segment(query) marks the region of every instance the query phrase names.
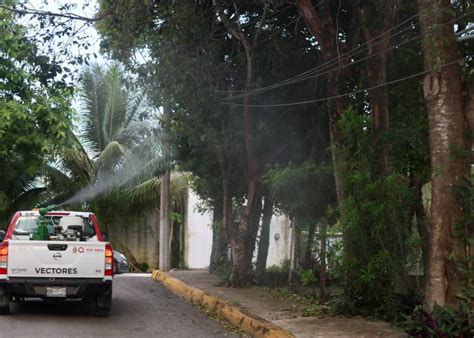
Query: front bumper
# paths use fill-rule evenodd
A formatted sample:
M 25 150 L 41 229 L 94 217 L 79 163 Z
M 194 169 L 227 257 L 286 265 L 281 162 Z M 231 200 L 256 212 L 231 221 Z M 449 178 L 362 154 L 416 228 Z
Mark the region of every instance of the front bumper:
M 0 281 L 0 288 L 3 292 L 11 297 L 37 297 L 46 298 L 46 287 L 66 287 L 66 298 L 87 298 L 92 297 L 109 292 L 112 288 L 112 280 L 94 279 L 87 279 L 55 278 L 10 278 L 10 279 Z

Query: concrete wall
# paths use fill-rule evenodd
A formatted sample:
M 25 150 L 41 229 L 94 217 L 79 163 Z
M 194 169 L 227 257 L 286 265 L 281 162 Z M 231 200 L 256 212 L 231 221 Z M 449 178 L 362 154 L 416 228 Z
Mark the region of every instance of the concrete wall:
M 125 244 L 134 256 L 138 263 L 146 262 L 151 268 L 156 268 L 158 264 L 158 236 L 159 212 L 155 212 L 146 217 L 137 219 L 135 223 L 114 227 L 109 232 L 111 240 L 116 250 L 122 252 L 121 243 Z
M 187 214 L 185 218 L 184 236 L 185 240 L 184 247 L 184 265 L 190 269 L 203 269 L 209 266 L 210 257 L 212 246 L 212 228 L 211 230 L 212 217 L 211 213 L 206 213 L 202 214 L 197 211 L 197 206 L 200 202 L 196 194 L 190 190 L 188 196 L 188 203 Z M 139 263 L 146 262 L 152 268 L 157 268 L 158 252 L 158 234 L 159 212 L 155 212 L 144 218 L 126 226 L 122 227 L 119 226 L 109 231 L 111 240 L 118 251 L 122 251 L 120 244 L 124 242 Z M 270 233 L 270 243 L 267 261 L 267 267 L 275 265 L 279 266 L 290 257 L 290 221 L 285 215 L 274 215 L 271 220 Z M 256 251 L 253 259 L 256 259 Z

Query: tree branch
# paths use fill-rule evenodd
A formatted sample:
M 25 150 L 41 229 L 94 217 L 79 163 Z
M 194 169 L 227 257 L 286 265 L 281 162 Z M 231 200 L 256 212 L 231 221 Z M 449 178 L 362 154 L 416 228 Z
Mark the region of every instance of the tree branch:
M 249 42 L 246 37 L 243 31 L 235 28 L 222 10 L 220 1 L 216 0 L 213 0 L 213 4 L 216 9 L 218 17 L 222 22 L 226 28 L 237 40 L 241 42 L 246 52 L 248 59 L 251 55 L 251 53 L 252 49 Z M 237 16 L 238 14 L 238 9 L 236 8 Z M 238 17 L 237 20 L 238 22 Z
M 258 38 L 263 26 L 264 26 L 268 12 L 269 5 L 265 3 L 263 13 L 257 30 L 254 36 L 254 40 L 253 44 L 255 48 L 256 47 L 258 40 Z
M 73 13 L 68 12 L 64 13 L 57 13 L 49 11 L 36 10 L 25 8 L 27 9 L 19 9 L 12 7 L 8 7 L 0 4 L 0 9 L 2 9 L 22 15 L 48 16 L 53 17 L 57 17 L 77 20 L 89 22 L 96 22 L 101 20 L 110 15 L 107 13 L 92 18 L 83 16 Z

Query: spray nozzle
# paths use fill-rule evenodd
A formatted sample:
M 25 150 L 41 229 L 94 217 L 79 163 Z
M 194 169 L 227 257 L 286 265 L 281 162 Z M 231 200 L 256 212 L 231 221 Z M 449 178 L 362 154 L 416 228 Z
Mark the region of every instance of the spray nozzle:
M 39 214 L 42 216 L 44 216 L 49 212 L 57 208 L 57 206 L 56 205 L 52 205 L 47 207 L 42 208 L 39 210 Z

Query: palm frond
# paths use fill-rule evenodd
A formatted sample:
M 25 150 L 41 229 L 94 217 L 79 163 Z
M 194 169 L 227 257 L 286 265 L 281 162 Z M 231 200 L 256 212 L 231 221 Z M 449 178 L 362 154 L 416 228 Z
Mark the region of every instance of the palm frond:
M 104 150 L 100 154 L 96 162 L 96 171 L 98 176 L 101 173 L 107 173 L 109 176 L 119 164 L 123 158 L 127 150 L 117 141 L 113 141 L 108 143 Z
M 137 121 L 139 122 L 134 121 L 127 126 L 122 128 L 118 129 L 115 136 L 115 140 L 125 145 L 129 148 L 146 146 L 145 142 L 148 142 L 148 138 L 150 138 L 152 133 L 148 123 Z
M 160 178 L 154 177 L 140 184 L 135 186 L 127 191 L 126 197 L 130 202 L 143 204 L 149 202 L 154 201 L 159 203 L 160 182 Z
M 99 153 L 104 148 L 106 144 L 102 130 L 102 123 L 104 118 L 107 94 L 107 88 L 105 85 L 104 75 L 102 69 L 97 66 L 83 73 L 80 93 L 81 109 L 81 116 L 84 123 L 83 128 L 83 137 L 86 141 L 91 149 L 97 153 Z
M 119 68 L 115 65 L 108 70 L 105 76 L 105 85 L 107 89 L 107 94 L 106 103 L 104 110 L 102 125 L 102 132 L 106 141 L 109 142 L 115 140 L 115 136 L 120 128 L 123 128 L 126 119 L 128 95 L 123 86 L 124 80 Z
M 41 204 L 47 197 L 44 193 L 48 190 L 44 187 L 37 187 L 28 190 L 24 192 L 17 197 L 15 199 L 12 204 L 15 210 L 28 210 Z
M 93 166 L 87 154 L 83 151 L 78 149 L 74 149 L 66 147 L 61 147 L 59 155 L 59 161 L 61 169 L 70 174 L 73 179 L 77 181 L 81 185 L 85 185 L 89 183 L 92 179 L 93 173 Z
M 151 109 L 150 107 L 146 107 L 146 96 L 141 92 L 137 92 L 133 93 L 130 93 L 129 98 L 128 96 L 127 113 L 126 118 L 123 125 L 127 128 L 133 121 L 137 120 L 141 120 L 146 113 L 147 110 Z
M 132 154 L 125 159 L 124 165 L 121 169 L 119 174 L 123 179 L 121 183 L 121 186 L 128 188 L 141 184 L 141 183 L 159 176 L 168 168 L 167 163 L 165 163 L 161 157 L 153 158 L 145 162 L 144 159 L 139 157 L 139 154 Z
M 49 191 L 56 195 L 65 197 L 69 196 L 73 194 L 80 189 L 80 186 L 76 180 L 68 176 L 64 173 L 58 169 L 48 164 L 43 170 L 43 175 Z

